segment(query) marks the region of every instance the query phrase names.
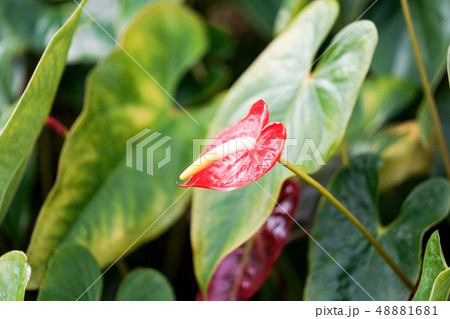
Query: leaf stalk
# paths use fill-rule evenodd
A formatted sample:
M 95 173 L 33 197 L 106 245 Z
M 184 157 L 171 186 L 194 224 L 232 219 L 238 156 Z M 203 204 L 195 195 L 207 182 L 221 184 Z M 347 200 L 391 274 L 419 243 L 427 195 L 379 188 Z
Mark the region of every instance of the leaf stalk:
M 448 179 L 450 179 L 450 161 L 448 152 L 436 104 L 432 91 L 419 45 L 417 36 L 414 27 L 411 15 L 409 4 L 407 0 L 400 0 L 403 13 L 409 34 L 420 76 L 425 95 L 428 102 L 429 109 L 432 117 L 435 129 L 435 132 L 438 144 L 443 161 L 446 173 Z
M 285 159 L 280 157 L 279 162 L 291 171 L 296 175 L 316 189 L 336 207 L 367 239 L 389 265 L 396 274 L 412 292 L 414 288 L 414 285 L 393 259 L 370 232 L 348 209 L 322 185 L 313 178 Z

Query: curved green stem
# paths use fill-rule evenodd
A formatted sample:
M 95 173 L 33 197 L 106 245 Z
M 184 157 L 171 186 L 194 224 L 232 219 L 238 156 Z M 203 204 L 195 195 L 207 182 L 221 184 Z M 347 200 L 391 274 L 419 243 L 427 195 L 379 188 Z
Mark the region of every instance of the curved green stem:
M 417 36 L 415 32 L 413 23 L 408 2 L 407 0 L 401 0 L 401 4 L 407 27 L 410 37 L 418 68 L 421 80 L 425 95 L 428 101 L 428 104 L 434 124 L 437 140 L 443 161 L 447 177 L 450 179 L 450 161 L 441 124 L 436 104 L 423 60 L 418 41 Z
M 324 187 L 318 182 L 310 176 L 302 171 L 297 167 L 283 158 L 279 158 L 279 162 L 317 190 L 333 204 L 338 210 L 342 212 L 345 217 L 362 233 L 373 246 L 389 265 L 392 269 L 411 291 L 414 289 L 414 285 L 395 262 L 391 257 L 370 232 L 345 206 Z

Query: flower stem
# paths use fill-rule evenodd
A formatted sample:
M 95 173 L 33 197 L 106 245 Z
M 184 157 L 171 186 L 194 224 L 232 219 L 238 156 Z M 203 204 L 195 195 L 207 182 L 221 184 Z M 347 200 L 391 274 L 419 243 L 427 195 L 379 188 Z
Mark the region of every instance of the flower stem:
M 342 212 L 345 217 L 362 233 L 373 246 L 389 265 L 392 269 L 411 291 L 414 289 L 414 285 L 386 251 L 371 233 L 345 206 L 324 187 L 320 183 L 288 161 L 280 157 L 279 162 L 299 177 L 316 189 L 334 205 L 338 210 Z
M 441 124 L 439 116 L 429 80 L 423 60 L 418 41 L 417 36 L 415 32 L 413 23 L 408 2 L 407 0 L 401 0 L 402 10 L 410 37 L 418 68 L 421 80 L 425 95 L 428 101 L 428 104 L 434 124 L 437 140 L 443 161 L 447 177 L 450 179 L 450 161 Z
M 67 128 L 57 119 L 51 116 L 49 116 L 46 118 L 45 125 L 46 126 L 55 132 L 63 138 L 65 138 L 67 134 Z

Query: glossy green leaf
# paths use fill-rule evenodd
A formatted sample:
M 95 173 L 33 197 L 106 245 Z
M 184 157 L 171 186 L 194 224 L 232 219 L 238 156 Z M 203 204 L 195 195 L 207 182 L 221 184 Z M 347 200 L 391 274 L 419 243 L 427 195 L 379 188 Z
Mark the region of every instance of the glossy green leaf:
M 307 75 L 311 70 L 311 65 L 319 47 L 331 28 L 338 12 L 337 2 L 328 0 L 313 2 L 302 10 L 296 19 L 274 40 L 241 77 L 231 89 L 221 106 L 210 128 L 208 136 L 213 137 L 222 129 L 236 122 L 245 115 L 252 104 L 259 99 L 264 99 L 269 107 L 271 121 L 281 121 L 285 123 L 288 131 L 288 138 L 296 139 L 297 145 L 287 157 L 299 155 L 299 151 L 307 139 L 314 139 L 325 161 L 330 159 L 343 137 L 359 88 L 369 66 L 376 41 L 376 31 L 371 23 L 363 21 L 357 23 L 351 28 L 336 36 L 335 40 L 341 37 L 324 55 L 312 74 Z M 191 238 L 193 247 L 195 271 L 201 290 L 205 290 L 213 272 L 222 258 L 251 237 L 263 224 L 271 212 L 283 181 L 291 174 L 279 165 L 256 182 L 233 192 L 220 192 L 196 189 L 194 193 Z M 305 171 L 313 172 L 321 167 L 312 160 L 300 164 Z
M 0 222 L 1 222 L 21 179 L 29 155 L 52 105 L 65 64 L 68 50 L 80 16 L 81 9 L 79 7 L 55 35 L 49 44 L 33 74 L 25 91 L 17 104 L 13 113 L 0 135 L 0 149 L 2 153 L 0 160 Z
M 6 107 L 0 114 L 0 134 L 6 125 L 8 121 L 14 110 L 15 106 L 8 106 L 10 107 Z
M 439 274 L 436 279 L 433 285 L 430 298 L 431 301 L 448 301 L 450 296 L 450 268 L 449 268 Z
M 38 300 L 43 301 L 73 301 L 77 300 L 88 301 L 96 301 L 100 300 L 103 286 L 103 278 L 98 264 L 94 258 L 87 249 L 81 246 L 72 244 L 66 244 L 57 249 L 49 262 L 48 270 L 38 296 Z
M 316 243 L 310 241 L 309 270 L 305 292 L 305 298 L 309 300 L 388 300 L 407 300 L 410 291 L 359 231 L 328 201 L 322 200 L 316 218 L 311 235 L 336 261 L 332 260 Z M 399 216 L 387 226 L 381 225 L 379 221 L 377 190 L 377 172 L 378 160 L 372 156 L 356 157 L 349 167 L 341 170 L 332 181 L 329 189 L 365 226 L 377 239 L 412 282 L 416 282 L 419 276 L 422 237 L 425 231 L 446 217 L 450 208 L 450 184 L 443 178 L 433 178 L 423 182 L 413 189 L 402 205 Z M 353 277 L 355 282 L 342 270 L 340 266 Z
M 124 278 L 119 287 L 116 299 L 119 301 L 172 301 L 176 299 L 172 288 L 166 277 L 156 270 L 148 268 L 139 268 L 132 271 Z
M 380 41 L 375 53 L 372 68 L 377 74 L 392 75 L 416 82 L 417 87 L 421 85 L 415 57 L 399 1 L 380 1 L 367 12 L 367 18 L 374 21 L 380 33 Z M 435 0 L 416 0 L 409 2 L 414 26 L 418 39 L 422 55 L 429 78 L 434 82 L 440 79 L 444 70 L 447 47 L 450 42 L 450 29 L 449 25 L 450 5 L 449 1 Z
M 366 79 L 362 86 L 358 100 L 356 104 L 349 123 L 345 138 L 347 145 L 352 148 L 372 137 L 375 132 L 380 129 L 383 124 L 397 115 L 409 105 L 417 95 L 417 89 L 413 83 L 393 77 L 379 77 L 375 78 L 370 78 Z
M 278 36 L 241 77 L 231 89 L 217 113 L 207 137 L 213 137 L 222 129 L 236 122 L 246 114 L 252 103 L 261 98 L 268 102 L 273 101 L 282 94 L 285 89 L 296 80 L 300 72 L 308 70 L 321 43 L 329 31 L 338 11 L 335 1 L 318 1 L 306 8 L 299 16 L 286 30 Z M 192 217 L 191 240 L 193 246 L 196 277 L 201 289 L 205 290 L 214 271 L 221 259 L 251 237 L 263 224 L 274 206 L 273 200 L 255 183 L 235 191 L 225 193 L 199 189 L 194 190 Z M 270 172 L 260 179 L 259 183 L 277 198 L 283 178 Z M 296 83 L 295 88 L 286 92 L 278 105 L 286 109 L 286 104 L 292 101 L 301 83 Z M 278 168 L 278 175 L 286 175 L 282 168 Z M 309 36 L 313 29 L 316 36 Z M 271 120 L 275 111 L 271 108 Z M 297 47 L 303 48 L 300 55 Z M 288 58 L 291 63 L 284 63 Z
M 441 248 L 439 235 L 436 230 L 431 236 L 428 241 L 425 252 L 423 261 L 422 272 L 419 285 L 415 294 L 412 301 L 426 301 L 430 300 L 431 292 L 437 276 L 442 272 L 447 269 L 447 265 Z
M 359 90 L 370 65 L 377 40 L 377 32 L 373 23 L 366 21 L 359 21 L 343 29 L 332 39 L 331 43 L 335 43 L 325 53 L 312 73 L 301 87 L 287 110 L 283 121 L 286 125 L 288 138 L 295 138 L 299 146 L 295 148 L 285 148 L 284 155 L 289 161 L 298 165 L 306 172 L 314 172 L 319 170 L 323 164 L 319 163 L 315 158 L 308 160 L 301 158 L 301 147 L 309 140 L 313 141 L 325 162 L 331 158 L 339 147 L 344 135 L 358 95 Z
M 282 121 L 285 117 L 286 110 L 297 94 L 299 89 L 305 82 L 306 76 L 311 69 L 311 65 L 318 50 L 331 28 L 338 13 L 338 7 L 335 0 L 319 0 L 307 6 L 284 32 L 273 41 L 269 45 L 231 88 L 223 104 L 211 125 L 209 135 L 213 136 L 226 126 L 234 123 L 246 115 L 251 105 L 258 99 L 264 99 L 270 110 L 271 121 Z M 302 50 L 298 50 L 300 46 Z
M 61 157 L 58 180 L 43 206 L 38 218 L 28 250 L 33 271 L 30 287 L 37 288 L 42 279 L 47 261 L 57 246 L 64 242 L 76 242 L 88 248 L 102 267 L 113 261 L 128 248 L 134 248 L 162 233 L 181 215 L 190 193 L 175 184 L 179 174 L 192 160 L 192 137 L 204 137 L 203 126 L 198 126 L 189 116 L 177 109 L 167 95 L 146 73 L 150 75 L 172 95 L 184 72 L 199 59 L 206 50 L 206 36 L 202 21 L 190 10 L 179 5 L 159 3 L 148 7 L 133 20 L 121 40 L 121 44 L 134 59 L 144 68 L 145 72 L 125 53 L 120 48 L 113 52 L 94 69 L 88 80 L 87 95 L 83 113 L 68 135 Z M 166 150 L 170 145 L 172 155 L 169 163 L 159 169 L 155 168 L 152 176 L 126 166 L 126 141 L 146 128 L 161 133 L 161 137 L 172 137 L 165 145 L 155 150 L 154 157 L 159 162 L 165 158 Z M 146 149 L 153 145 L 149 142 Z M 144 156 L 143 163 L 148 159 Z
M 436 230 L 431 236 L 427 244 L 423 262 L 422 274 L 418 288 L 414 296 L 413 301 L 445 301 L 449 300 L 450 288 L 450 269 L 447 265 L 441 248 L 439 235 Z
M 31 269 L 29 264 L 28 264 L 26 255 L 20 251 L 10 251 L 0 257 L 0 301 L 23 301 L 24 299 L 25 290 L 31 274 Z

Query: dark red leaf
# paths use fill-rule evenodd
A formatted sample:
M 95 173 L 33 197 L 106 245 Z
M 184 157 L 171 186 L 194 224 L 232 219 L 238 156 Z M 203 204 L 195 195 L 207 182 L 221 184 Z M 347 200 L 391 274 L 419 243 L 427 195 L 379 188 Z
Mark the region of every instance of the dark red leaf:
M 278 201 L 281 206 L 276 205 L 272 213 L 266 222 L 256 234 L 247 242 L 232 252 L 223 259 L 216 270 L 209 285 L 208 292 L 208 300 L 248 300 L 255 294 L 267 278 L 275 262 L 281 253 L 286 243 L 295 215 L 299 200 L 300 187 L 297 181 L 293 180 L 289 180 L 284 182 Z M 197 297 L 197 300 L 203 300 L 200 292 Z M 288 217 L 285 211 L 290 215 Z

